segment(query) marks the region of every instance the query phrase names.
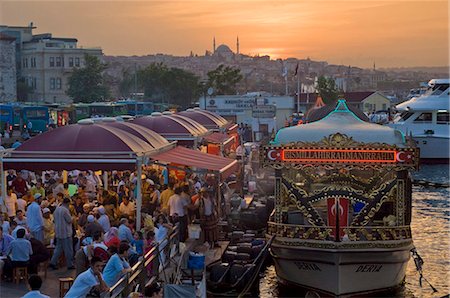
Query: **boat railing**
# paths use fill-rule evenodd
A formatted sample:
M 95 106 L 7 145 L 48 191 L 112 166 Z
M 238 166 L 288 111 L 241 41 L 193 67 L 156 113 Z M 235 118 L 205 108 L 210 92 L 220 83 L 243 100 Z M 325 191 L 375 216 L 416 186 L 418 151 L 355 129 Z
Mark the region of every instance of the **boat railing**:
M 340 237 L 335 237 L 336 226 L 320 226 L 302 225 L 268 222 L 268 234 L 277 236 L 296 239 L 311 240 L 318 240 L 339 242 L 340 241 L 378 241 L 411 239 L 411 231 L 410 226 L 340 226 L 338 236 Z
M 166 266 L 170 263 L 169 258 L 174 254 L 178 254 L 179 250 L 179 235 L 178 226 L 175 226 L 171 233 L 167 235 L 164 239 L 155 245 L 151 250 L 144 254 L 143 258 L 136 263 L 131 269 L 132 270 L 118 280 L 116 284 L 111 287 L 107 292 L 102 293 L 101 297 L 104 298 L 127 297 L 136 287 L 140 293 L 144 293 L 146 287 L 156 283 L 159 279 L 159 275 L 164 271 Z M 160 256 L 162 252 L 166 255 L 165 264 L 160 264 Z

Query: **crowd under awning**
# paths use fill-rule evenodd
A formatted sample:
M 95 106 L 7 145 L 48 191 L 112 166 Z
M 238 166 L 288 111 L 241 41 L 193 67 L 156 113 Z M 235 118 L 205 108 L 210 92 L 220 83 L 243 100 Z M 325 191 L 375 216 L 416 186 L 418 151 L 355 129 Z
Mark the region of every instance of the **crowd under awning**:
M 237 170 L 238 165 L 237 160 L 201 152 L 183 147 L 176 147 L 170 150 L 156 154 L 151 156 L 151 159 L 160 163 L 170 163 L 198 169 L 201 169 L 219 174 L 221 179 L 225 179 Z

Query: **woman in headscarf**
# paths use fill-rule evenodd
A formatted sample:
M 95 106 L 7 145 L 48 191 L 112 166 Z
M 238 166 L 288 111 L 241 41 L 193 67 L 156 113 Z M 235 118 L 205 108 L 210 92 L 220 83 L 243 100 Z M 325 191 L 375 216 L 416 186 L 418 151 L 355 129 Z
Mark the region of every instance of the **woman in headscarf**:
M 107 233 L 105 234 L 104 241 L 107 247 L 114 246 L 118 248 L 120 244 L 120 240 L 118 237 L 118 228 L 114 227 L 111 227 Z

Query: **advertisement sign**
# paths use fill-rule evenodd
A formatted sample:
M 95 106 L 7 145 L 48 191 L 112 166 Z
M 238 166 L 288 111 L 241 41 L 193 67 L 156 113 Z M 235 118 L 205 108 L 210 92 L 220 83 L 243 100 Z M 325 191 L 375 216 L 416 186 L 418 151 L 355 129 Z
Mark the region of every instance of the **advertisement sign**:
M 252 117 L 255 118 L 274 118 L 276 114 L 276 106 L 272 105 L 256 105 L 252 107 Z

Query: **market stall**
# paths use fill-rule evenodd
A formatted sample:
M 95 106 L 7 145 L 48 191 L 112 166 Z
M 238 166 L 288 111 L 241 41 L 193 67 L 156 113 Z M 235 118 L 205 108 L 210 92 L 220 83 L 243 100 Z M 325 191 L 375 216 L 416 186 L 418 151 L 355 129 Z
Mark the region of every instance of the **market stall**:
M 137 118 L 130 122 L 147 128 L 159 134 L 163 137 L 170 141 L 177 141 L 178 145 L 190 147 L 197 147 L 202 137 L 209 134 L 208 130 L 200 124 L 196 123 L 195 124 L 191 121 L 170 115 L 164 115 L 161 113 L 156 112 L 149 116 Z
M 131 133 L 110 125 L 102 124 L 95 124 L 90 120 L 84 120 L 76 124 L 65 126 L 37 136 L 27 141 L 15 150 L 9 150 L 2 152 L 1 158 L 2 188 L 2 193 L 6 194 L 5 170 L 11 169 L 20 170 L 24 169 L 33 171 L 54 170 L 100 170 L 104 171 L 121 170 L 137 171 L 140 178 L 143 165 L 151 155 L 172 148 L 173 144 L 157 137 L 151 131 L 141 132 L 145 135 L 151 135 L 155 138 L 145 140 Z M 142 184 L 141 180 L 137 178 L 137 224 L 140 228 L 142 197 L 141 188 Z

